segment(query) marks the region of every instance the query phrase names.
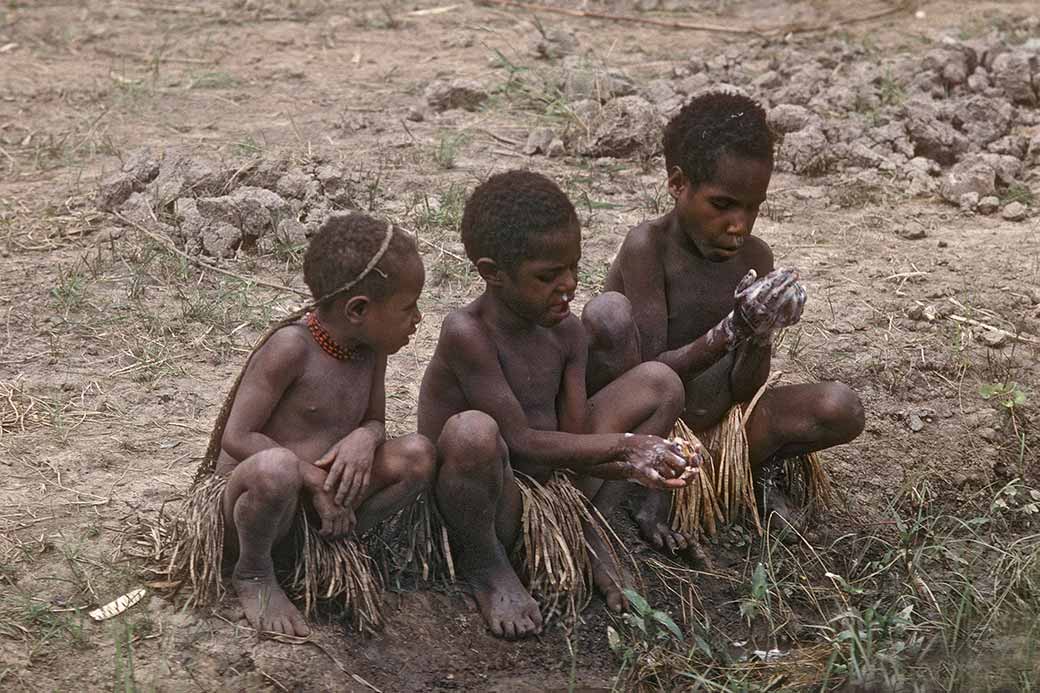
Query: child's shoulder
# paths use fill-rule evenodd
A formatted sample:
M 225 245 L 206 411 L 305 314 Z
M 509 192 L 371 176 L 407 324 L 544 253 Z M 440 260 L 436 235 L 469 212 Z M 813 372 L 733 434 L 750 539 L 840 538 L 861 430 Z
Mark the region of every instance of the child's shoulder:
M 476 333 L 481 333 L 487 330 L 474 306 L 474 302 L 462 307 L 451 310 L 442 321 L 440 339 L 459 337 L 469 337 Z
M 303 323 L 295 322 L 277 329 L 262 345 L 256 352 L 255 356 L 259 356 L 264 362 L 269 363 L 299 365 L 303 363 L 305 358 L 312 350 L 313 341 Z
M 669 214 L 661 217 L 645 221 L 630 229 L 623 240 L 619 253 L 630 256 L 658 256 L 662 251 L 665 239 L 664 232 L 669 221 Z

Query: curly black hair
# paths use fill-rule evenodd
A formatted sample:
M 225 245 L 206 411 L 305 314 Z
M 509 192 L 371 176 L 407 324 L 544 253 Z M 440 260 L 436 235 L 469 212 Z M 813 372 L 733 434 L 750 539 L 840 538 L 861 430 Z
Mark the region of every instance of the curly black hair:
M 333 214 L 325 220 L 311 240 L 303 262 L 304 279 L 316 302 L 320 301 L 359 276 L 379 250 L 386 236 L 389 222 L 358 213 Z M 364 295 L 374 300 L 380 300 L 393 293 L 397 286 L 397 278 L 408 262 L 418 259 L 417 242 L 408 234 L 395 226 L 387 251 L 365 278 L 347 292 L 336 294 L 335 299 Z
M 772 164 L 775 137 L 767 122 L 765 110 L 754 100 L 734 93 L 714 91 L 691 99 L 665 126 L 663 142 L 666 170 L 669 175 L 677 165 L 694 185 L 713 180 L 719 160 L 727 153 Z
M 468 258 L 474 262 L 483 257 L 491 258 L 508 272 L 514 269 L 529 255 L 531 238 L 563 229 L 579 228 L 579 221 L 573 205 L 557 184 L 544 175 L 524 170 L 512 170 L 490 177 L 475 189 L 466 202 L 461 223 L 461 236 Z

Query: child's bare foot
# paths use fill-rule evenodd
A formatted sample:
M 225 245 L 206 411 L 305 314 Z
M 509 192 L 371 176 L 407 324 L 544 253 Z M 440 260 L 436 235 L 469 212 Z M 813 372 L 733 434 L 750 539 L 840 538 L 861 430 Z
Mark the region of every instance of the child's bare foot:
M 586 539 L 590 544 L 593 580 L 594 584 L 603 596 L 610 610 L 617 613 L 627 610 L 628 603 L 623 593 L 623 589 L 630 586 L 632 581 L 626 571 L 618 563 L 615 556 L 598 531 L 593 528 L 586 526 L 585 531 Z
M 770 461 L 771 463 L 762 469 L 760 484 L 760 503 L 763 521 L 783 542 L 794 541 L 802 528 L 803 520 L 802 513 L 797 509 L 790 506 L 788 497 L 783 488 L 784 473 L 782 461 L 778 462 Z
M 496 636 L 511 640 L 526 637 L 540 633 L 542 629 L 542 619 L 538 605 L 513 571 L 502 570 L 497 576 L 471 576 L 468 582 L 483 617 L 491 632 Z
M 248 621 L 252 627 L 259 631 L 298 637 L 306 637 L 310 631 L 304 619 L 279 585 L 273 575 L 259 577 L 243 578 L 233 575 L 232 582 Z
M 684 534 L 672 529 L 670 519 L 672 493 L 651 491 L 645 494 L 643 501 L 634 514 L 634 518 L 638 526 L 641 537 L 655 549 L 673 554 L 687 549 L 691 543 L 689 538 Z

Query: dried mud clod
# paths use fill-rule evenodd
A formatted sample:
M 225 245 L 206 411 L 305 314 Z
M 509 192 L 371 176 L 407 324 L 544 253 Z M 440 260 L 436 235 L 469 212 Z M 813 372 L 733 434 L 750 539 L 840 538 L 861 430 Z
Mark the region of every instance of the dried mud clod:
M 279 247 L 302 247 L 327 215 L 334 210 L 356 208 L 355 197 L 357 182 L 352 173 L 329 157 L 316 155 L 300 162 L 281 157 L 258 158 L 242 163 L 215 162 L 192 152 L 168 149 L 157 154 L 146 147 L 130 155 L 118 173 L 104 179 L 99 186 L 94 202 L 101 210 L 119 214 L 134 223 L 161 232 L 187 253 L 227 259 L 241 253 L 269 252 Z
M 699 55 L 674 65 L 671 77 L 639 80 L 582 54 L 565 55 L 546 80 L 566 102 L 572 123 L 564 137 L 567 151 L 586 157 L 650 158 L 660 153 L 660 126 L 692 96 L 719 89 L 746 94 L 762 102 L 779 139 L 776 160 L 777 169 L 810 176 L 834 175 L 851 184 L 898 189 L 910 196 L 937 196 L 968 211 L 977 212 L 983 198 L 997 197 L 1001 208 L 1017 201 L 1025 208 L 1024 216 L 1017 206 L 1009 218 L 1024 218 L 1032 212 L 1029 200 L 1015 200 L 1010 190 L 1028 191 L 1040 181 L 1035 169 L 1040 160 L 1040 38 L 1026 40 L 997 32 L 974 40 L 941 39 L 923 57 L 913 51 L 884 53 L 868 44 L 833 38 L 821 45 L 814 39 L 778 44 L 766 42 L 728 49 L 707 59 Z M 550 136 L 545 128 L 533 128 L 524 152 L 529 155 L 547 152 Z M 1034 17 L 1023 21 L 1024 30 L 1037 32 L 1039 22 Z M 987 202 L 985 213 L 999 212 Z

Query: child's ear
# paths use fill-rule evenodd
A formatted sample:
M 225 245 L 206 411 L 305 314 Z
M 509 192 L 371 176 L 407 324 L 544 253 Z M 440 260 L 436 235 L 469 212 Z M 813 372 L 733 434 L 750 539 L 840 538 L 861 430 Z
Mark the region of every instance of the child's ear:
M 343 308 L 344 314 L 348 321 L 355 324 L 361 322 L 364 318 L 371 303 L 371 299 L 363 295 L 357 295 L 352 297 L 345 303 Z
M 486 257 L 482 257 L 476 261 L 476 267 L 479 274 L 489 286 L 500 286 L 502 283 L 502 270 L 494 260 Z
M 679 166 L 674 166 L 669 173 L 667 180 L 667 185 L 668 191 L 673 200 L 678 200 L 684 187 L 689 184 L 688 179 Z

